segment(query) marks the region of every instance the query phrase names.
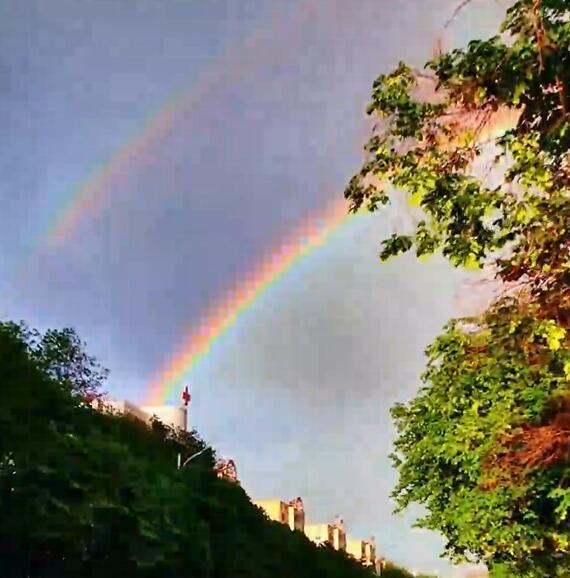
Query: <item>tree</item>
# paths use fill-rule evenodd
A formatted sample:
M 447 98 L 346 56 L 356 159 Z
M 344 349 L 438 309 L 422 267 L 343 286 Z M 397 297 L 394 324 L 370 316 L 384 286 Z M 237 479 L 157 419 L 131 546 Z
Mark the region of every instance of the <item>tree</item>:
M 427 509 L 418 525 L 441 532 L 447 539 L 446 554 L 456 561 L 485 561 L 496 576 L 567 576 L 570 572 L 570 268 L 570 2 L 566 0 L 516 0 L 508 10 L 499 36 L 471 42 L 467 48 L 435 56 L 421 72 L 401 63 L 393 73 L 380 76 L 374 83 L 368 112 L 379 120 L 366 147 L 367 159 L 345 191 L 352 212 L 365 207 L 372 212 L 404 193 L 419 215 L 413 231 L 401 231 L 382 241 L 381 260 L 412 250 L 420 258 L 440 251 L 453 265 L 492 272 L 500 289 L 497 296 L 480 315 L 452 320 L 427 351 L 428 363 L 417 398 L 392 410 L 398 432 L 393 459 L 400 475 L 394 494 L 400 509 L 416 501 Z
M 120 575 L 144 578 L 270 578 L 283 577 L 370 578 L 371 572 L 344 554 L 328 548 L 318 548 L 302 534 L 267 519 L 239 485 L 216 477 L 214 450 L 206 451 L 184 469 L 176 468 L 176 455 L 190 455 L 208 446 L 193 432 L 176 432 L 158 422 L 149 426 L 133 417 L 98 412 L 80 395 L 92 386 L 92 393 L 99 394 L 84 368 L 99 367 L 86 353 L 75 332 L 48 332 L 57 345 L 21 324 L 0 323 L 0 576 L 8 578 L 102 578 Z
M 108 370 L 102 367 L 93 356 L 86 354 L 86 344 L 82 342 L 74 329 L 66 328 L 59 330 L 50 329 L 42 335 L 39 331 L 30 328 L 24 323 L 0 322 L 0 327 L 4 334 L 13 336 L 23 344 L 31 358 L 46 374 L 76 395 L 89 402 L 102 395 L 102 387 L 108 376 Z
M 35 358 L 50 377 L 68 386 L 74 394 L 79 395 L 90 401 L 101 393 L 101 389 L 108 375 L 108 371 L 100 366 L 94 357 L 86 354 L 85 346 L 73 328 L 65 328 L 61 330 L 50 330 L 46 331 L 34 348 L 33 353 Z

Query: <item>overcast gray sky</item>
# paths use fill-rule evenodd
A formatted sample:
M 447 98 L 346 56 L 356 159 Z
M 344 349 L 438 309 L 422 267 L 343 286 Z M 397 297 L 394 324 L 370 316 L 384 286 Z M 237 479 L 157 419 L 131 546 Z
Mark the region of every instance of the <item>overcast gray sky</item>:
M 75 326 L 98 358 L 112 371 L 109 388 L 114 396 L 142 401 L 146 384 L 212 300 L 251 269 L 268 250 L 303 219 L 338 196 L 362 159 L 359 147 L 366 129 L 364 111 L 373 79 L 403 59 L 418 64 L 425 61 L 456 3 L 445 0 L 4 0 L 0 5 L 0 217 L 0 316 L 25 320 L 39 328 Z M 363 218 L 338 230 L 323 247 L 310 253 L 244 313 L 187 380 L 193 392 L 191 423 L 224 454 L 235 458 L 243 485 L 253 498 L 303 496 L 310 521 L 322 521 L 341 513 L 353 536 L 375 535 L 381 552 L 396 561 L 425 571 L 448 568 L 438 557 L 439 537 L 411 530 L 410 517 L 394 517 L 388 495 L 395 479 L 387 458 L 393 434 L 388 412 L 390 405 L 413 395 L 423 363 L 422 350 L 451 315 L 459 275 L 438 259 L 424 265 L 408 257 L 381 267 L 377 261 L 378 241 L 394 221 L 381 215 Z M 98 213 L 87 213 L 61 245 L 47 247 L 47 235 L 82 184 L 103 168 L 175 95 L 196 101 L 176 115 L 174 124 L 137 159 L 127 163 L 103 187 Z M 453 45 L 495 30 L 499 9 L 495 0 L 474 0 L 445 37 Z

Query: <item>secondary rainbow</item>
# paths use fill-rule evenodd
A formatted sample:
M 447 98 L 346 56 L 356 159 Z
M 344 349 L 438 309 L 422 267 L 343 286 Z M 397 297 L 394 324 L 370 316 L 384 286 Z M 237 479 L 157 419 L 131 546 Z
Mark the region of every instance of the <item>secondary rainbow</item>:
M 290 28 L 296 29 L 296 19 L 303 18 L 314 6 L 315 0 L 300 0 L 287 15 L 277 9 L 265 25 L 259 26 L 251 35 L 231 46 L 199 76 L 195 83 L 185 90 L 177 92 L 152 115 L 148 119 L 118 151 L 82 184 L 71 191 L 46 233 L 40 240 L 40 246 L 54 247 L 66 242 L 77 230 L 84 220 L 97 218 L 107 207 L 111 206 L 116 190 L 115 184 L 117 180 L 132 173 L 138 165 L 144 165 L 150 148 L 156 146 L 174 129 L 181 118 L 186 118 L 201 105 L 208 106 L 207 95 L 221 82 L 242 78 L 249 67 L 259 67 L 263 61 L 271 60 L 271 55 L 283 49 L 275 38 L 285 41 L 291 36 Z
M 149 384 L 146 403 L 150 405 L 162 403 L 169 398 L 176 388 L 182 384 L 182 380 L 209 354 L 214 343 L 224 335 L 229 328 L 235 325 L 241 314 L 248 309 L 306 255 L 326 242 L 329 237 L 344 224 L 357 217 L 347 213 L 347 203 L 343 199 L 330 205 L 325 211 L 311 216 L 300 223 L 288 238 L 277 246 L 260 264 L 247 274 L 208 308 L 193 328 L 189 331 L 178 350 L 168 359 L 157 377 Z

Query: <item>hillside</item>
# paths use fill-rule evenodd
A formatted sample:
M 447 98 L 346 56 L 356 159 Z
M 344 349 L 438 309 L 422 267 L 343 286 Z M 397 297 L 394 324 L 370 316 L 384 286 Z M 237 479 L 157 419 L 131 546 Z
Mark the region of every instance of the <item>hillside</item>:
M 0 323 L 0 574 L 4 577 L 56 578 L 112 576 L 230 578 L 236 577 L 275 578 L 331 577 L 366 578 L 373 574 L 345 555 L 329 548 L 316 547 L 303 535 L 271 521 L 253 504 L 240 486 L 218 478 L 213 469 L 215 457 L 209 449 L 184 469 L 176 469 L 177 453 L 188 455 L 206 446 L 196 433 L 175 434 L 157 422 L 150 428 L 129 416 L 109 415 L 95 411 L 87 401 L 97 395 L 106 374 L 85 353 L 74 332 L 49 332 L 46 337 L 11 323 Z

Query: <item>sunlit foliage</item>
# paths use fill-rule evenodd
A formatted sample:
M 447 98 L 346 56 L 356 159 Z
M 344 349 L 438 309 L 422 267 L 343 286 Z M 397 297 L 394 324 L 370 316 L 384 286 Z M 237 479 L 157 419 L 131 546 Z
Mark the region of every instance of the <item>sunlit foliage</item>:
M 486 561 L 496 576 L 570 576 L 570 244 L 570 2 L 566 0 L 518 0 L 509 8 L 499 35 L 435 57 L 419 72 L 404 64 L 375 80 L 368 112 L 377 119 L 361 171 L 350 182 L 345 194 L 353 212 L 363 207 L 373 211 L 404 194 L 419 214 L 414 230 L 398 232 L 383 241 L 380 253 L 383 260 L 413 249 L 418 257 L 440 252 L 454 265 L 494 272 L 500 290 L 497 297 L 480 316 L 453 320 L 427 351 L 428 366 L 417 398 L 392 410 L 399 433 L 393 458 L 401 476 L 394 495 L 401 509 L 416 501 L 427 509 L 419 525 L 441 532 L 447 539 L 446 553 L 456 560 Z

